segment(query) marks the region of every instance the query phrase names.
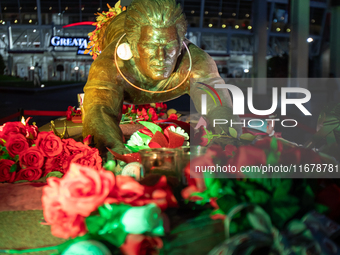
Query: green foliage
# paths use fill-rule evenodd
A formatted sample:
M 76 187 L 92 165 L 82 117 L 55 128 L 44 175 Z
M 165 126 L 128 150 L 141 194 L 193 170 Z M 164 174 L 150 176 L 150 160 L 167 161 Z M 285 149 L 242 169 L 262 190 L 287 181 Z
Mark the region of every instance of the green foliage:
M 232 208 L 240 204 L 255 204 L 261 206 L 269 215 L 275 227 L 281 229 L 285 223 L 296 217 L 300 217 L 305 214 L 314 209 L 323 214 L 328 208 L 317 204 L 311 187 L 307 181 L 302 179 L 269 179 L 259 178 L 238 180 L 236 179 L 221 179 L 205 178 L 206 191 L 201 192 L 197 192 L 191 195 L 202 199 L 197 204 L 203 204 L 207 203 L 214 197 L 220 209 L 214 211 L 212 215 L 219 214 L 228 214 Z M 238 231 L 245 231 L 244 227 L 249 225 L 244 221 L 248 220 L 244 217 L 236 217 L 235 220 L 238 226 Z

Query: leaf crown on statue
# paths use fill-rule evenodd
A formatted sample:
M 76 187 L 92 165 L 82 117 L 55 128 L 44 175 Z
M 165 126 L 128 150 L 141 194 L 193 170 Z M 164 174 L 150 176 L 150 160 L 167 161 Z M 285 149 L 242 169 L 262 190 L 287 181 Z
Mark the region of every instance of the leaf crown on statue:
M 187 29 L 187 23 L 185 17 L 179 4 L 177 5 L 175 0 L 134 0 L 125 13 L 126 7 L 121 8 L 120 1 L 118 1 L 113 8 L 108 4 L 109 11 L 95 14 L 99 16 L 95 19 L 98 21 L 92 24 L 97 28 L 88 34 L 90 38 L 90 42 L 87 49 L 84 54 L 88 53 L 95 59 L 108 44 L 107 39 L 109 27 L 113 19 L 118 19 L 118 17 L 125 18 L 124 25 L 124 31 L 131 46 L 131 49 L 134 56 L 138 56 L 137 49 L 137 43 L 140 37 L 142 26 L 151 26 L 155 28 L 166 28 L 175 25 L 177 30 L 178 36 L 180 40 L 180 45 L 182 45 Z M 123 12 L 126 15 L 118 15 Z

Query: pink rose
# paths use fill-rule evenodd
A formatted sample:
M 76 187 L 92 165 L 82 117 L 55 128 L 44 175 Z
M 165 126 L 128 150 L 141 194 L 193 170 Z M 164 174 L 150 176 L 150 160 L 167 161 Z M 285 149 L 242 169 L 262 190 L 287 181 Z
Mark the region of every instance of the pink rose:
M 39 168 L 39 169 L 43 167 L 44 163 L 44 157 L 41 151 L 35 146 L 33 147 L 31 147 L 22 152 L 21 153 L 19 156 L 20 166 L 23 168 L 28 167 Z
M 61 139 L 58 136 L 54 135 L 52 131 L 50 132 L 40 132 L 35 142 L 37 147 L 41 150 L 44 156 L 48 157 L 52 157 L 56 156 L 62 152 L 63 148 Z
M 15 178 L 15 172 L 10 173 L 10 169 L 15 162 L 11 160 L 5 159 L 1 159 L 0 162 L 0 182 L 13 182 Z
M 58 222 L 56 222 L 56 224 L 51 225 L 51 234 L 57 237 L 66 239 L 70 238 L 74 238 L 86 234 L 87 230 L 86 229 L 84 217 L 80 215 L 69 215 L 64 212 L 65 211 L 57 210 L 58 211 L 54 212 L 59 214 L 58 218 Z
M 9 154 L 12 158 L 19 154 L 23 151 L 27 149 L 28 149 L 29 145 L 24 135 L 20 134 L 11 134 L 8 139 L 6 143 L 6 147 Z
M 29 181 L 38 180 L 42 175 L 42 170 L 38 168 L 29 167 L 24 169 L 19 170 L 16 174 L 15 181 L 25 180 Z
M 60 187 L 60 179 L 53 177 L 51 177 L 46 180 L 48 185 L 43 188 L 43 192 L 42 201 L 44 218 L 47 223 L 51 225 L 51 231 L 54 236 L 61 238 L 74 238 L 78 236 L 83 235 L 87 232 L 84 220 L 84 217 L 76 214 L 75 215 L 71 215 L 62 210 L 61 205 L 59 201 Z
M 122 202 L 128 204 L 133 204 L 137 201 L 143 196 L 144 192 L 144 186 L 139 183 L 132 177 L 128 176 L 124 176 L 118 175 L 115 180 L 115 184 L 111 191 L 107 200 L 106 203 L 118 203 Z
M 60 183 L 60 197 L 59 199 L 63 210 L 71 215 L 75 214 L 79 214 L 85 217 L 89 216 L 99 206 L 103 204 L 114 184 L 114 176 L 112 172 L 101 170 L 97 171 L 93 169 L 72 163 L 68 172 L 64 176 Z

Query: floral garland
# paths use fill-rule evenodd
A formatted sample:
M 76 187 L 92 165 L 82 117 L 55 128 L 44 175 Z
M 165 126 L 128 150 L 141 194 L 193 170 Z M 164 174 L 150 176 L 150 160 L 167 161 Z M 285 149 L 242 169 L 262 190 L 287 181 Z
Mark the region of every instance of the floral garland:
M 141 105 L 135 106 L 137 105 L 128 105 L 124 104 L 122 108 L 122 115 L 121 119 L 120 124 L 134 124 L 140 121 L 146 121 L 153 122 L 162 119 L 177 120 L 180 115 L 175 109 L 171 109 L 167 110 L 167 104 L 163 103 L 154 103 Z M 77 122 L 77 123 L 81 122 L 82 112 L 74 107 L 69 106 L 66 112 L 66 119 L 69 121 Z
M 92 167 L 95 169 L 101 169 L 102 165 L 102 160 L 97 149 L 89 147 L 90 139 L 85 139 L 83 143 L 77 142 L 73 139 L 61 139 L 52 132 L 39 132 L 37 126 L 28 124 L 29 118 L 25 121 L 19 122 L 9 122 L 0 127 L 0 182 L 6 182 L 43 181 L 48 177 L 52 176 L 56 176 L 60 177 L 67 172 L 71 163 L 77 163 L 83 165 Z
M 98 16 L 96 19 L 97 22 L 93 23 L 92 25 L 96 26 L 96 29 L 88 34 L 90 42 L 89 43 L 87 48 L 84 53 L 85 54 L 90 54 L 94 60 L 96 59 L 101 52 L 101 50 L 99 46 L 102 39 L 100 36 L 101 31 L 105 30 L 107 24 L 119 14 L 123 11 L 125 11 L 126 7 L 121 8 L 120 1 L 118 1 L 113 8 L 108 3 L 107 6 L 109 9 L 108 11 L 100 13 L 95 14 Z

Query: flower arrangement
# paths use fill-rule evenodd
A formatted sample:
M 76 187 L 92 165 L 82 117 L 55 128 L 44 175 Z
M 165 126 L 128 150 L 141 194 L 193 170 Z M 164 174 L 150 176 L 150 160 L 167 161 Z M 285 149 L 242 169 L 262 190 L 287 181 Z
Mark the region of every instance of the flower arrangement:
M 75 107 L 69 106 L 67 111 L 66 112 L 66 118 L 69 122 L 70 120 L 71 122 L 72 118 L 77 117 L 81 117 L 82 113 L 81 110 L 76 110 Z
M 0 127 L 0 182 L 19 182 L 43 180 L 51 176 L 56 176 L 60 177 L 66 173 L 71 163 L 77 163 L 83 165 L 92 167 L 95 169 L 101 169 L 102 165 L 102 160 L 97 149 L 89 147 L 89 139 L 85 139 L 85 143 L 77 142 L 71 138 L 67 139 L 61 139 L 52 132 L 39 132 L 37 126 L 28 124 L 30 117 L 26 121 L 18 122 L 9 122 Z
M 140 254 L 140 246 L 141 242 L 148 242 L 154 248 L 161 248 L 163 243 L 159 236 L 164 235 L 163 220 L 160 213 L 170 207 L 177 207 L 177 202 L 174 196 L 165 176 L 160 177 L 156 184 L 148 186 L 140 184 L 131 177 L 125 176 L 115 176 L 112 172 L 102 169 L 97 170 L 77 164 L 71 164 L 69 170 L 61 179 L 53 177 L 47 179 L 47 185 L 43 189 L 42 199 L 45 223 L 51 225 L 52 234 L 61 238 L 75 238 L 73 242 L 86 239 L 105 241 L 121 249 L 124 254 Z
M 185 131 L 185 130 L 178 126 L 174 128 L 174 125 L 169 125 L 163 126 L 164 130 L 157 124 L 144 121 L 139 121 L 140 124 L 144 125 L 144 128 L 139 130 L 132 134 L 132 135 L 125 146 L 133 152 L 137 152 L 142 149 L 155 148 L 176 148 L 185 145 L 184 142 L 189 139 L 189 135 Z
M 170 111 L 168 115 L 167 112 L 167 105 L 164 103 L 151 103 L 153 104 L 137 105 L 139 106 L 131 105 L 123 105 L 122 114 L 123 112 L 120 124 L 130 123 L 133 124 L 137 122 L 138 121 L 147 121 L 152 122 L 156 121 L 160 119 L 164 119 L 168 117 L 170 119 L 177 120 L 179 116 L 175 114 Z M 174 111 L 176 110 L 171 109 Z

